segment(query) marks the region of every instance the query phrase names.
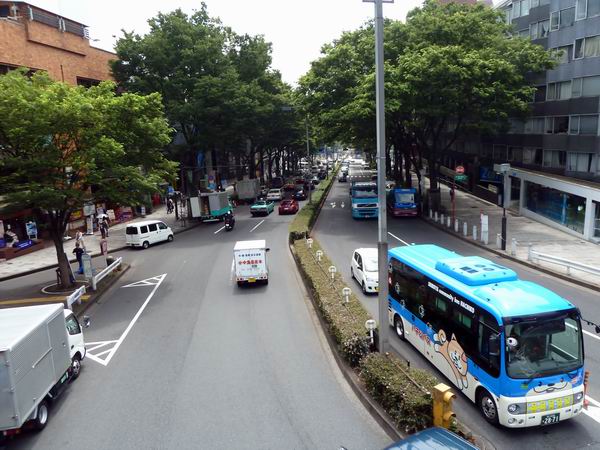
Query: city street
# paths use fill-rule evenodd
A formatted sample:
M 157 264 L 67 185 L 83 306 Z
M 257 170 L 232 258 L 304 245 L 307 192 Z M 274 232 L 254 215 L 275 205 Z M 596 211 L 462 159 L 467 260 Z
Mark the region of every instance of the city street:
M 590 388 L 588 394 L 592 401 L 589 412 L 578 417 L 549 427 L 508 430 L 493 427 L 487 424 L 473 403 L 459 394 L 453 408 L 460 419 L 477 434 L 484 437 L 499 449 L 527 448 L 532 449 L 548 449 L 579 448 L 598 445 L 600 438 L 598 403 L 592 400 L 600 400 L 600 378 L 594 376 L 600 372 L 600 336 L 596 335 L 592 327 L 584 324 L 584 337 L 586 369 L 590 371 Z M 515 270 L 521 278 L 541 284 L 566 298 L 579 307 L 584 318 L 600 323 L 600 308 L 598 304 L 598 293 L 558 279 L 497 256 L 457 238 L 417 218 L 393 218 L 388 216 L 388 241 L 390 248 L 413 243 L 418 244 L 430 243 L 442 246 L 463 255 L 479 255 Z M 355 220 L 351 218 L 349 190 L 349 184 L 336 182 L 331 191 L 313 233 L 343 275 L 346 281 L 374 318 L 378 318 L 377 296 L 363 294 L 357 282 L 351 279 L 350 262 L 353 250 L 359 247 L 377 247 L 377 220 Z M 407 343 L 400 341 L 390 329 L 392 347 L 401 356 L 410 361 L 412 366 L 428 369 L 443 380 L 443 375 L 427 362 L 423 356 Z M 349 183 L 356 176 L 363 176 L 366 172 L 350 168 Z
M 236 209 L 236 224 L 233 232 L 225 232 L 222 223 L 206 224 L 176 236 L 174 242 L 157 245 L 145 250 L 134 250 L 118 252 L 132 267 L 88 312 L 93 324 L 86 332 L 88 353 L 81 376 L 54 406 L 48 426 L 40 433 L 27 433 L 4 445 L 9 449 L 59 449 L 84 446 L 91 449 L 154 448 L 176 449 L 193 448 L 273 448 L 336 449 L 343 446 L 349 449 L 379 449 L 389 444 L 390 439 L 366 411 L 345 382 L 331 355 L 303 288 L 287 246 L 288 225 L 294 216 L 250 217 L 247 206 Z M 266 239 L 269 247 L 270 281 L 268 285 L 240 289 L 232 279 L 232 250 L 236 240 Z M 49 271 L 10 281 L 13 295 L 31 283 L 39 284 L 52 279 L 53 273 Z

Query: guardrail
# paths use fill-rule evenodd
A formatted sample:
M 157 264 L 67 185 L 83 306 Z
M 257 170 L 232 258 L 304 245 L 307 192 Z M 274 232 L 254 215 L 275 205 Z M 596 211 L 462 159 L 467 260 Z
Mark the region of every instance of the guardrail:
M 66 297 L 66 301 L 68 309 L 72 309 L 72 305 L 76 302 L 80 304 L 82 296 L 86 293 L 86 288 L 85 286 L 81 286 L 81 287 L 74 291 L 73 293 Z
M 552 263 L 559 265 L 565 266 L 567 270 L 567 275 L 571 275 L 571 269 L 574 269 L 600 276 L 600 268 L 598 268 L 552 255 L 539 252 L 533 250 L 531 244 L 529 244 L 528 249 L 528 261 L 533 262 L 536 260 L 540 261 L 540 260 Z
M 98 282 L 102 280 L 104 278 L 120 265 L 122 261 L 122 257 L 119 257 L 112 263 L 107 267 L 93 277 L 92 278 L 92 289 L 95 291 L 97 287 Z

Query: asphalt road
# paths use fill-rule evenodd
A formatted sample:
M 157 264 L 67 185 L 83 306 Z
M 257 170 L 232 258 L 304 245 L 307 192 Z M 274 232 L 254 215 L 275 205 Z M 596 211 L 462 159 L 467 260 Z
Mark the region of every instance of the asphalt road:
M 240 207 L 236 213 L 236 225 L 232 233 L 221 230 L 222 224 L 206 224 L 176 236 L 174 243 L 157 245 L 147 249 L 120 252 L 132 267 L 88 312 L 93 325 L 85 332 L 89 355 L 84 364 L 81 376 L 55 404 L 47 428 L 40 433 L 27 433 L 8 443 L 8 449 L 54 449 L 77 448 L 102 449 L 238 449 L 337 449 L 342 445 L 349 449 L 381 449 L 391 440 L 362 406 L 345 382 L 334 361 L 303 289 L 287 246 L 287 228 L 291 217 L 278 216 L 276 212 L 265 218 L 251 218 L 246 207 Z M 239 289 L 232 279 L 232 251 L 236 240 L 266 239 L 269 247 L 270 285 Z M 40 285 L 54 274 L 46 272 L 19 279 L 26 292 L 29 280 Z M 14 294 L 20 288 L 14 279 L 9 287 Z
M 499 449 L 559 449 L 600 448 L 600 415 L 596 414 L 597 408 L 591 408 L 591 416 L 583 415 L 552 426 L 532 429 L 512 430 L 492 427 L 483 419 L 473 403 L 459 394 L 453 406 L 457 416 L 477 434 L 484 437 Z M 579 307 L 584 317 L 600 323 L 600 312 L 599 293 L 553 277 L 500 257 L 459 239 L 417 218 L 388 218 L 388 242 L 390 247 L 414 243 L 419 244 L 430 243 L 439 245 L 463 255 L 479 255 L 511 268 L 517 272 L 520 278 L 539 283 L 563 296 Z M 359 247 L 377 247 L 377 220 L 355 220 L 351 218 L 349 191 L 349 183 L 335 182 L 315 227 L 314 234 L 355 293 L 361 300 L 374 318 L 378 318 L 377 296 L 365 296 L 356 282 L 351 280 L 350 263 L 353 250 Z M 600 372 L 600 341 L 592 328 L 584 324 L 584 329 L 594 335 L 584 334 L 586 368 L 591 371 L 589 395 L 592 399 L 600 400 L 600 376 L 594 376 Z M 390 328 L 392 348 L 402 357 L 410 361 L 412 366 L 427 369 L 443 380 L 443 375 L 409 344 L 399 340 Z M 350 182 L 355 177 L 364 176 L 367 172 L 350 169 Z M 446 384 L 452 385 L 447 379 Z

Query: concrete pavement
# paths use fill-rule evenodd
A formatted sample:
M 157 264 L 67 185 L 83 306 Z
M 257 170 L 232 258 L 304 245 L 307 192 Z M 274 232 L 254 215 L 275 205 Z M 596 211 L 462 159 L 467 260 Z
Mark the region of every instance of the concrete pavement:
M 57 266 L 57 257 L 55 247 L 52 241 L 46 241 L 44 249 L 9 260 L 0 260 L 0 281 Z M 174 214 L 168 214 L 164 205 L 158 207 L 150 214 L 145 217 L 139 217 L 127 222 L 114 224 L 109 228 L 108 243 L 108 251 L 112 252 L 125 247 L 125 229 L 128 224 L 135 222 L 147 220 L 161 220 L 171 227 L 175 233 L 191 227 L 197 225 L 197 221 L 177 221 Z M 88 252 L 93 256 L 101 255 L 100 247 L 101 233 L 97 231 L 92 235 L 84 235 L 84 243 Z M 64 242 L 64 249 L 71 262 L 76 260 L 72 252 L 75 246 L 75 240 L 71 239 Z
M 562 258 L 591 266 L 600 270 L 600 245 L 579 238 L 552 227 L 520 215 L 507 209 L 507 240 L 506 251 L 499 251 L 504 255 L 529 264 L 562 277 L 568 276 L 569 280 L 600 289 L 600 276 L 574 269 L 568 274 L 565 266 L 543 261 L 528 261 L 528 249 L 530 244 L 534 251 Z M 497 235 L 501 233 L 501 220 L 503 212 L 501 207 L 481 199 L 469 193 L 457 190 L 455 196 L 455 216 L 459 221 L 459 230 L 458 235 L 463 236 L 463 225 L 467 222 L 467 239 L 491 251 L 498 251 Z M 444 228 L 449 231 L 454 232 L 454 222 L 447 228 L 447 217 L 452 215 L 452 202 L 450 194 L 450 188 L 446 185 L 441 185 L 441 207 L 437 217 L 441 225 L 441 213 L 444 213 Z M 489 231 L 489 239 L 486 245 L 481 239 L 481 214 L 488 215 Z M 473 225 L 477 226 L 478 240 L 473 240 Z M 514 238 L 516 242 L 516 253 L 512 254 L 511 244 Z M 424 215 L 429 221 L 429 212 Z

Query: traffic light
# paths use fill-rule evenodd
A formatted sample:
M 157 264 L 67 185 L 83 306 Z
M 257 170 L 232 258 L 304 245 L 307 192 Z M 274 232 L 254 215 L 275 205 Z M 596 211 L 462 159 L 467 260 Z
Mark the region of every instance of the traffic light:
M 442 383 L 440 383 L 433 388 L 433 420 L 434 426 L 449 428 L 453 423 L 456 416 L 452 409 L 452 402 L 457 396 L 452 392 L 450 387 Z

